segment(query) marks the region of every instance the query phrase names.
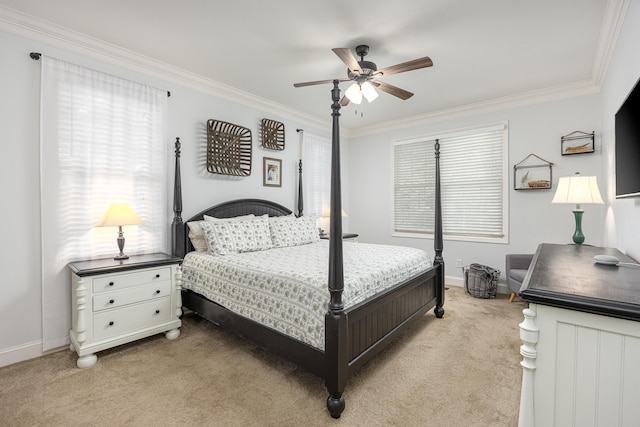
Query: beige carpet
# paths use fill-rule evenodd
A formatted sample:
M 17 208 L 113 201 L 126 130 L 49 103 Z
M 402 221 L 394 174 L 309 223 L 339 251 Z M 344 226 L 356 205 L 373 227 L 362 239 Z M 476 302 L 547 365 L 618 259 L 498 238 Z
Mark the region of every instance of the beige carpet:
M 511 305 L 503 294 L 492 300 L 475 299 L 465 294 L 460 287 L 452 287 L 446 292 L 445 317 L 439 320 L 430 312 L 399 340 L 351 378 L 345 391 L 346 409 L 339 421 L 331 419 L 325 407 L 326 391 L 321 380 L 241 340 L 194 316 L 184 316 L 181 338 L 170 342 L 160 335 L 99 353 L 95 367 L 82 370 L 75 367 L 75 354 L 66 350 L 0 369 L 0 425 L 9 426 L 397 426 L 517 426 L 521 378 L 519 328 L 525 303 L 517 298 Z

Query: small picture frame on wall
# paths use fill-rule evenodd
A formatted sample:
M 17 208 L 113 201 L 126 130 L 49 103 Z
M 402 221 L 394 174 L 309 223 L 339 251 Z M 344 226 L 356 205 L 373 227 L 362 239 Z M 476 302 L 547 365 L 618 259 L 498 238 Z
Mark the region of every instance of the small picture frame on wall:
M 270 187 L 282 187 L 282 163 L 281 159 L 270 158 L 268 157 L 263 157 L 263 186 Z
M 594 147 L 595 131 L 588 133 L 580 131 L 575 131 L 567 135 L 561 137 L 561 155 L 585 154 L 594 152 Z

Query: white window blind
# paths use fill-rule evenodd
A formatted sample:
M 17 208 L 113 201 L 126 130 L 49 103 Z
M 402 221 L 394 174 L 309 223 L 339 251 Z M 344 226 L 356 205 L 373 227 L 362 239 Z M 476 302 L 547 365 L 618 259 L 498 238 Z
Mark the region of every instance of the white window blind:
M 65 265 L 72 260 L 113 257 L 118 253 L 116 227 L 94 227 L 111 203 L 129 203 L 145 224 L 122 227 L 126 239 L 125 254 L 132 255 L 166 250 L 168 238 L 167 215 L 167 153 L 166 138 L 167 92 L 55 59 L 42 56 L 41 112 L 41 184 L 43 315 L 43 350 L 67 344 L 70 325 L 70 276 Z
M 443 233 L 446 238 L 473 239 L 484 241 L 503 241 L 506 237 L 506 194 L 507 172 L 506 158 L 507 136 L 506 124 L 466 130 L 436 137 L 417 138 L 409 141 L 396 141 L 393 146 L 394 192 L 394 208 L 393 231 L 397 234 L 416 234 L 433 235 L 434 225 L 435 170 L 434 143 L 438 138 L 440 145 L 441 187 Z
M 304 131 L 302 140 L 304 208 L 304 215 L 320 218 L 325 210 L 330 207 L 331 175 L 331 139 L 313 134 Z

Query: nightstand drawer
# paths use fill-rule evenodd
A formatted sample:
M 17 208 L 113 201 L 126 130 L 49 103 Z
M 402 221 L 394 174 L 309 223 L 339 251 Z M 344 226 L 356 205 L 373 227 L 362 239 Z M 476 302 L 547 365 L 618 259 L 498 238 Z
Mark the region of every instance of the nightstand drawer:
M 103 311 L 94 315 L 93 321 L 94 327 L 94 339 L 97 340 L 144 327 L 169 321 L 171 318 L 171 298 L 165 297 L 160 299 L 116 309 Z
M 93 292 L 96 293 L 116 290 L 149 283 L 163 282 L 171 280 L 171 269 L 167 267 L 161 268 L 154 268 L 133 272 L 129 272 L 103 276 L 93 279 Z
M 155 283 L 134 287 L 114 292 L 103 292 L 93 297 L 93 311 L 95 312 L 107 309 L 124 306 L 124 305 L 156 299 L 170 295 L 171 289 L 171 281 Z

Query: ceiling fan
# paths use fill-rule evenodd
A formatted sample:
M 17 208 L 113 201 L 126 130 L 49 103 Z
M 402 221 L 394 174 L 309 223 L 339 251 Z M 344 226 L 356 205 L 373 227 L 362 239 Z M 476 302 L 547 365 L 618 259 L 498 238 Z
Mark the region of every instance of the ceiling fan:
M 360 104 L 363 96 L 371 103 L 378 95 L 374 88 L 378 89 L 404 100 L 410 98 L 414 94 L 405 90 L 379 80 L 381 78 L 391 75 L 432 66 L 434 62 L 428 57 L 424 57 L 387 67 L 378 70 L 375 63 L 363 60 L 369 51 L 369 45 L 360 45 L 355 48 L 356 54 L 361 57 L 359 62 L 349 48 L 333 48 L 333 52 L 348 66 L 347 78 L 336 79 L 340 81 L 354 81 L 353 85 L 348 88 L 340 102 L 343 107 L 351 103 Z M 301 87 L 321 84 L 332 83 L 332 79 L 299 83 L 295 83 L 293 87 Z

